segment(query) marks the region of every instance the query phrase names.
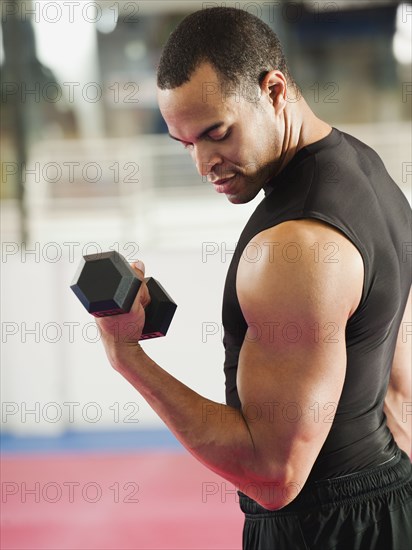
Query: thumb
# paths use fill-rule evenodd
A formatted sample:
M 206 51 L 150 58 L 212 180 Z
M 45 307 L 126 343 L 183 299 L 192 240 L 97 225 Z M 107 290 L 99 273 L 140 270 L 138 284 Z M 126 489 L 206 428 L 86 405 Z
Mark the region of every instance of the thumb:
M 139 289 L 139 292 L 141 303 L 144 308 L 149 304 L 151 300 L 147 285 L 143 283 Z M 144 279 L 145 271 L 145 267 L 144 263 L 140 260 L 132 263 L 132 267 L 137 273 L 138 277 L 142 282 Z
M 143 279 L 144 278 L 145 272 L 145 267 L 144 263 L 140 260 L 136 261 L 137 262 L 132 263 L 132 267 L 140 272 L 140 273 Z

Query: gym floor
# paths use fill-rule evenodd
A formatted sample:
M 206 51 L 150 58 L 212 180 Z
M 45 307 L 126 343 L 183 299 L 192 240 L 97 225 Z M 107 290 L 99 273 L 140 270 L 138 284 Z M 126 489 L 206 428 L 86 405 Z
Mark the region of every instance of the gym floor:
M 205 468 L 186 452 L 167 430 L 146 430 L 138 432 L 83 434 L 69 433 L 57 438 L 19 438 L 8 436 L 2 438 L 1 476 L 2 498 L 0 547 L 4 550 L 235 550 L 241 548 L 242 516 L 237 503 L 238 498 L 234 487 Z

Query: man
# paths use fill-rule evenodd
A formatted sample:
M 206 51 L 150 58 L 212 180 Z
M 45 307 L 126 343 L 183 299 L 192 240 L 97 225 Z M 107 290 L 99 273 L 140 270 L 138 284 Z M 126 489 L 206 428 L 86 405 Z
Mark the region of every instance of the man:
M 243 538 L 244 549 L 406 549 L 411 539 L 411 433 L 405 421 L 405 406 L 410 399 L 410 351 L 401 330 L 410 320 L 411 264 L 407 249 L 411 222 L 409 205 L 375 153 L 365 145 L 318 119 L 300 95 L 287 68 L 278 39 L 266 24 L 242 10 L 216 7 L 189 15 L 170 36 L 158 69 L 158 101 L 172 138 L 181 142 L 189 151 L 200 173 L 234 204 L 252 200 L 262 188 L 266 194 L 243 231 L 228 272 L 223 305 L 227 405 L 215 404 L 186 387 L 150 359 L 137 342 L 144 323 L 144 308 L 151 298 L 143 285 L 129 314 L 98 320 L 107 353 L 113 366 L 138 390 L 193 456 L 239 488 L 241 507 L 246 516 Z M 142 279 L 145 266 L 140 262 L 135 265 L 136 274 Z M 259 261 L 250 261 L 252 248 L 259 251 Z M 137 329 L 131 337 L 130 323 Z

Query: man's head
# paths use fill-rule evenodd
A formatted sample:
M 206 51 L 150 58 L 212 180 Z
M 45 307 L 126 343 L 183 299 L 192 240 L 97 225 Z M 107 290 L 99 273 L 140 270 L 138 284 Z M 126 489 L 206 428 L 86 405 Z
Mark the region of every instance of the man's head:
M 159 107 L 166 122 L 171 136 L 184 144 L 188 148 L 200 174 L 204 176 L 233 203 L 244 203 L 254 198 L 266 182 L 277 170 L 281 163 L 286 135 L 285 109 L 287 102 L 287 89 L 291 82 L 282 51 L 277 37 L 265 23 L 243 10 L 227 8 L 212 8 L 194 13 L 186 18 L 171 35 L 165 47 L 158 69 L 158 93 Z

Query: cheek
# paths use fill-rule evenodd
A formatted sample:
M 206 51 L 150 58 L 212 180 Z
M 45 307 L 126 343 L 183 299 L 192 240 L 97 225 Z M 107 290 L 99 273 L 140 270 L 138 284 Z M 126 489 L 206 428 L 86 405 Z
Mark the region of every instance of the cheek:
M 242 145 L 239 149 L 239 156 L 241 156 L 240 160 L 243 167 L 246 168 L 247 172 L 253 172 L 259 169 L 268 161 L 269 155 L 268 149 L 262 138 L 258 133 L 251 133 L 244 136 L 244 139 Z
M 239 135 L 237 140 L 230 146 L 230 150 L 228 150 L 228 158 L 239 166 L 244 167 L 256 162 L 259 157 L 259 137 L 252 133 L 246 130 L 241 134 Z

